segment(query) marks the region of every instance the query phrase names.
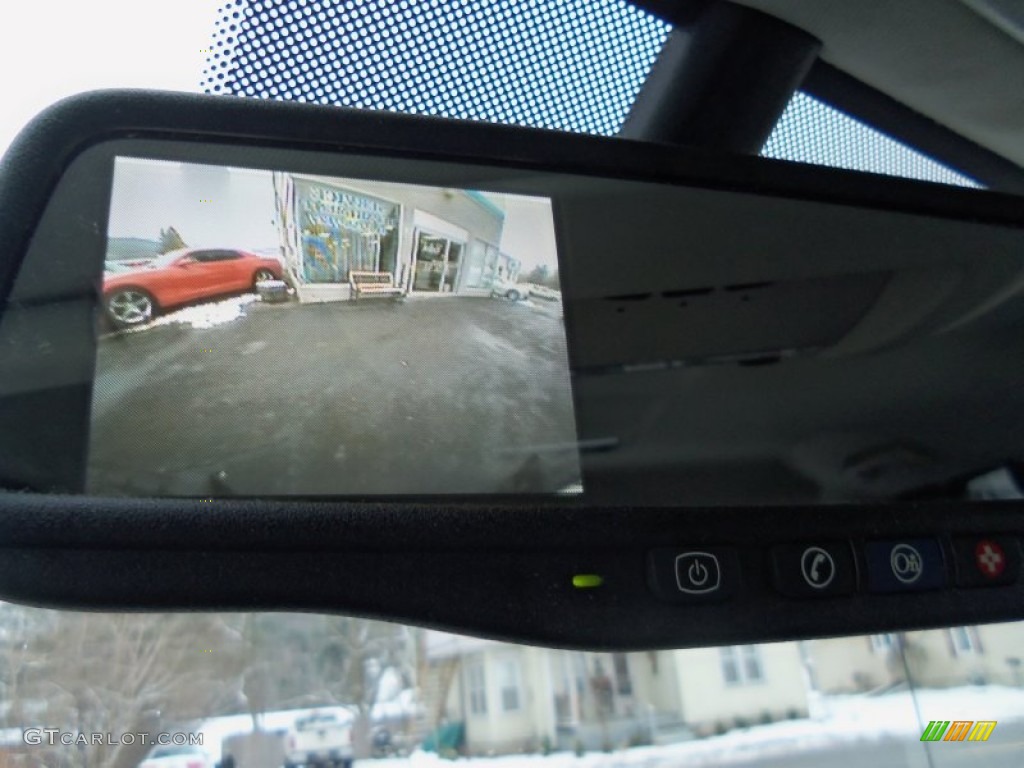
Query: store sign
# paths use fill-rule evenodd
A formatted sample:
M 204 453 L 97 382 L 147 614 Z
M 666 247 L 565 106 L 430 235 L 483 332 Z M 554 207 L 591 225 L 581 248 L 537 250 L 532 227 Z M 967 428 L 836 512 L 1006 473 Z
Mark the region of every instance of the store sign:
M 441 256 L 447 241 L 441 239 L 425 238 L 421 238 L 419 248 L 419 257 L 434 259 Z
M 300 208 L 306 226 L 318 226 L 333 229 L 343 229 L 352 230 L 364 235 L 373 235 L 382 236 L 394 229 L 397 225 L 396 206 L 361 195 L 316 184 L 304 184 L 302 200 Z

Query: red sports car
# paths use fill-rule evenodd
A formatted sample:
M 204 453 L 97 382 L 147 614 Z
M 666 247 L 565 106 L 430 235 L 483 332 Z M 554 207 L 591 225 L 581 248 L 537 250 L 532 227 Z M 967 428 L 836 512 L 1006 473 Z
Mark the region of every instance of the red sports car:
M 235 249 L 198 249 L 190 248 L 169 252 L 132 271 L 105 275 L 103 285 L 104 304 L 111 321 L 119 327 L 132 327 L 148 322 L 158 311 L 206 298 L 254 290 L 256 282 L 282 278 L 282 269 L 278 260 Z

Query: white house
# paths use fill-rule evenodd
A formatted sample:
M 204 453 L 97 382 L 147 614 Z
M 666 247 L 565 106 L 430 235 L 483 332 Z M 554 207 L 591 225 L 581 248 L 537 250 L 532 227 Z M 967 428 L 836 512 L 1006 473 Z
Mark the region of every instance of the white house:
M 464 724 L 464 752 L 475 754 L 533 751 L 542 748 L 589 749 L 675 740 L 696 733 L 709 733 L 747 724 L 804 716 L 807 712 L 807 686 L 799 649 L 794 643 L 631 653 L 589 653 L 526 647 L 429 631 L 425 640 L 426 664 L 423 685 L 428 730 L 446 722 Z
M 808 659 L 815 688 L 825 693 L 861 691 L 883 688 L 906 680 L 908 671 L 914 684 L 923 687 L 945 687 L 975 683 L 989 683 L 1016 686 L 1024 686 L 1024 622 L 1008 623 L 829 639 L 812 640 L 807 643 Z

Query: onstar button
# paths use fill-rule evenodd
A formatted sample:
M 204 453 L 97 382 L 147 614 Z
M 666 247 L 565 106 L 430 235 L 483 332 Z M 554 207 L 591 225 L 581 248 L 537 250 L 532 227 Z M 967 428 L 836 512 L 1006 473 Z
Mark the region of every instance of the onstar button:
M 939 588 L 946 585 L 947 580 L 944 560 L 938 541 L 931 539 L 909 539 L 891 541 L 869 542 L 865 549 L 869 589 L 873 592 L 919 591 Z
M 735 592 L 739 582 L 739 568 L 737 555 L 731 548 L 717 547 L 694 547 L 690 548 L 665 548 L 652 551 L 649 556 L 648 573 L 651 587 L 659 597 L 674 602 L 711 602 L 728 598 Z
M 1021 557 L 1017 542 L 1012 536 L 979 536 L 957 538 L 954 542 L 958 586 L 967 587 L 999 586 L 1014 583 L 1019 577 L 1021 565 Z

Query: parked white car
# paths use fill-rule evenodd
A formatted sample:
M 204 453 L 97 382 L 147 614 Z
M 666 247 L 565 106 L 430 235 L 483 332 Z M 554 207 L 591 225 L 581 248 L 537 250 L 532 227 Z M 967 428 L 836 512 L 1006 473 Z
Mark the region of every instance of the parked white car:
M 538 298 L 550 301 L 561 301 L 561 294 L 559 290 L 553 289 L 547 286 L 532 283 L 522 284 L 528 288 L 531 297 Z
M 202 747 L 193 745 L 158 745 L 153 748 L 138 768 L 214 768 L 214 762 L 212 758 Z
M 310 768 L 351 768 L 353 757 L 351 722 L 340 719 L 335 713 L 315 713 L 297 720 L 285 738 L 286 763 L 284 768 L 296 768 L 301 765 Z
M 525 284 L 508 281 L 502 278 L 497 278 L 492 287 L 491 295 L 508 299 L 512 301 L 519 301 L 530 297 L 530 288 Z

